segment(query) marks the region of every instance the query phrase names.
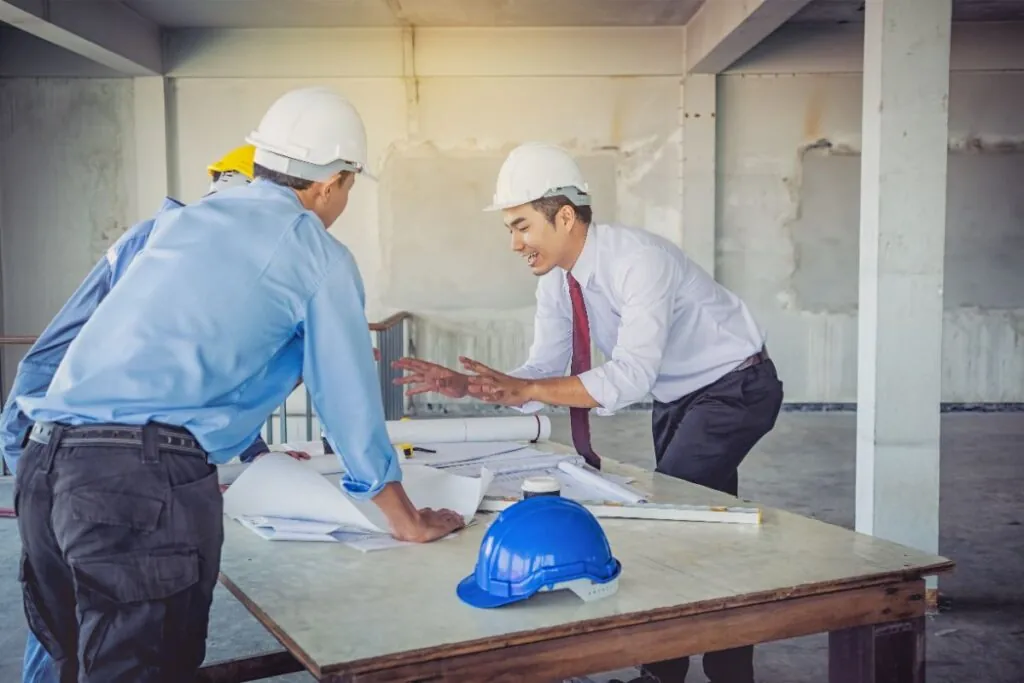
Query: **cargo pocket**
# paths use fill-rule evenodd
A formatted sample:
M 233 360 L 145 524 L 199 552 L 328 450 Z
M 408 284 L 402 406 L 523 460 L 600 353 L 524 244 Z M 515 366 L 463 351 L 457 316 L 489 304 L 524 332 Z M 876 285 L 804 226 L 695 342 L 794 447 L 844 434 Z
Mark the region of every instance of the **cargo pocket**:
M 18 579 L 22 586 L 23 600 L 23 607 L 26 620 L 30 629 L 36 636 L 42 646 L 53 659 L 59 661 L 64 659 L 64 653 L 49 625 L 53 621 L 48 617 L 49 613 L 41 601 L 35 575 L 33 571 L 26 552 L 22 549 L 19 564 Z
M 83 671 L 102 677 L 105 666 L 123 666 L 126 661 L 138 662 L 142 666 L 164 666 L 184 636 L 191 631 L 190 623 L 195 617 L 190 606 L 195 602 L 192 589 L 199 581 L 199 558 L 196 550 L 177 548 L 70 560 L 80 618 L 80 638 Z

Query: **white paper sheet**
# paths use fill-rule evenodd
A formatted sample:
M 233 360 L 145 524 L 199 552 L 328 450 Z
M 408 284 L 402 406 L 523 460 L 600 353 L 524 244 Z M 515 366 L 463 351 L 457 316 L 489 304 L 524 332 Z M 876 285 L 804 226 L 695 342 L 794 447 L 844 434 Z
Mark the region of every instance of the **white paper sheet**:
M 344 493 L 338 483 L 340 475 L 322 475 L 306 463 L 278 453 L 271 453 L 256 460 L 234 481 L 224 494 L 224 513 L 231 518 L 248 520 L 247 526 L 257 532 L 255 518 L 271 519 L 267 524 L 278 538 L 294 535 L 325 535 L 326 525 L 332 525 L 346 531 L 360 530 L 381 534 L 388 534 L 388 525 L 382 513 L 372 501 L 357 501 Z M 494 475 L 484 468 L 477 478 L 458 476 L 425 466 L 403 463 L 403 485 L 410 499 L 417 507 L 448 508 L 460 513 L 467 522 L 472 520 Z M 304 526 L 303 522 L 315 523 Z
M 281 444 L 289 447 L 270 446 L 270 453 L 282 453 L 288 450 L 299 450 L 310 454 L 310 460 L 297 461 L 321 474 L 336 474 L 344 471 L 344 467 L 336 454 L 323 454 L 321 446 L 319 455 L 302 448 L 297 448 L 292 445 Z M 231 484 L 249 467 L 251 463 L 232 462 L 218 466 L 218 473 L 219 481 L 222 485 Z
M 414 543 L 400 541 L 389 535 L 345 528 L 335 524 L 270 517 L 243 516 L 236 519 L 239 523 L 265 539 L 275 541 L 297 541 L 342 543 L 362 552 L 367 552 L 414 545 Z M 443 540 L 454 538 L 458 533 L 447 536 Z

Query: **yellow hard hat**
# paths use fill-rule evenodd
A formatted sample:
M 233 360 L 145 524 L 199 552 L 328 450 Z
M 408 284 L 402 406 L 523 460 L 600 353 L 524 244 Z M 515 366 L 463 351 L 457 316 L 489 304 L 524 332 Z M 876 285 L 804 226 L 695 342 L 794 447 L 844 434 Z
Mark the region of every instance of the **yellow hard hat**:
M 255 146 L 247 144 L 236 148 L 229 152 L 219 160 L 208 167 L 208 173 L 211 175 L 218 173 L 233 171 L 241 173 L 251 180 L 254 178 L 254 164 Z

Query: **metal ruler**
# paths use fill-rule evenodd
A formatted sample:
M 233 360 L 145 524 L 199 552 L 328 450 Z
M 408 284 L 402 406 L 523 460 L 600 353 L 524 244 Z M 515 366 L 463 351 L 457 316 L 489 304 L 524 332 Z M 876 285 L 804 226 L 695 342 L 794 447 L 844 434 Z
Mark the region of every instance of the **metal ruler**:
M 762 521 L 762 510 L 758 507 L 747 507 L 644 503 L 590 502 L 578 501 L 596 517 L 696 522 L 709 522 L 759 525 Z M 479 507 L 479 511 L 498 512 L 504 510 L 520 500 L 516 498 L 485 496 Z

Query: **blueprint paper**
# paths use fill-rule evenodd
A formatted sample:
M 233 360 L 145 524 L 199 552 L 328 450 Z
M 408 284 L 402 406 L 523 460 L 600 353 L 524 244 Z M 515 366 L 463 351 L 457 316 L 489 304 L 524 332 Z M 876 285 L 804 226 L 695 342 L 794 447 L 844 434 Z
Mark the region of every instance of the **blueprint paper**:
M 224 511 L 227 516 L 242 521 L 249 528 L 257 532 L 255 518 L 278 521 L 268 524 L 278 538 L 296 534 L 324 535 L 328 531 L 324 525 L 333 525 L 340 530 L 388 534 L 388 526 L 383 514 L 372 501 L 357 501 L 345 494 L 339 484 L 340 475 L 322 475 L 304 462 L 279 453 L 271 453 L 256 460 L 234 481 L 224 494 Z M 459 476 L 428 467 L 403 463 L 403 485 L 412 502 L 418 507 L 447 508 L 456 511 L 468 522 L 472 520 L 494 475 L 483 468 L 478 478 Z
M 307 460 L 297 461 L 321 474 L 334 474 L 344 472 L 344 467 L 336 454 L 324 454 L 320 445 L 320 453 L 314 453 L 307 449 L 296 447 L 294 445 L 283 444 L 270 447 L 271 454 L 288 450 L 298 450 L 308 453 L 311 457 Z M 218 466 L 218 477 L 221 484 L 232 484 L 252 463 L 231 462 Z M 258 460 L 265 456 L 261 456 Z

